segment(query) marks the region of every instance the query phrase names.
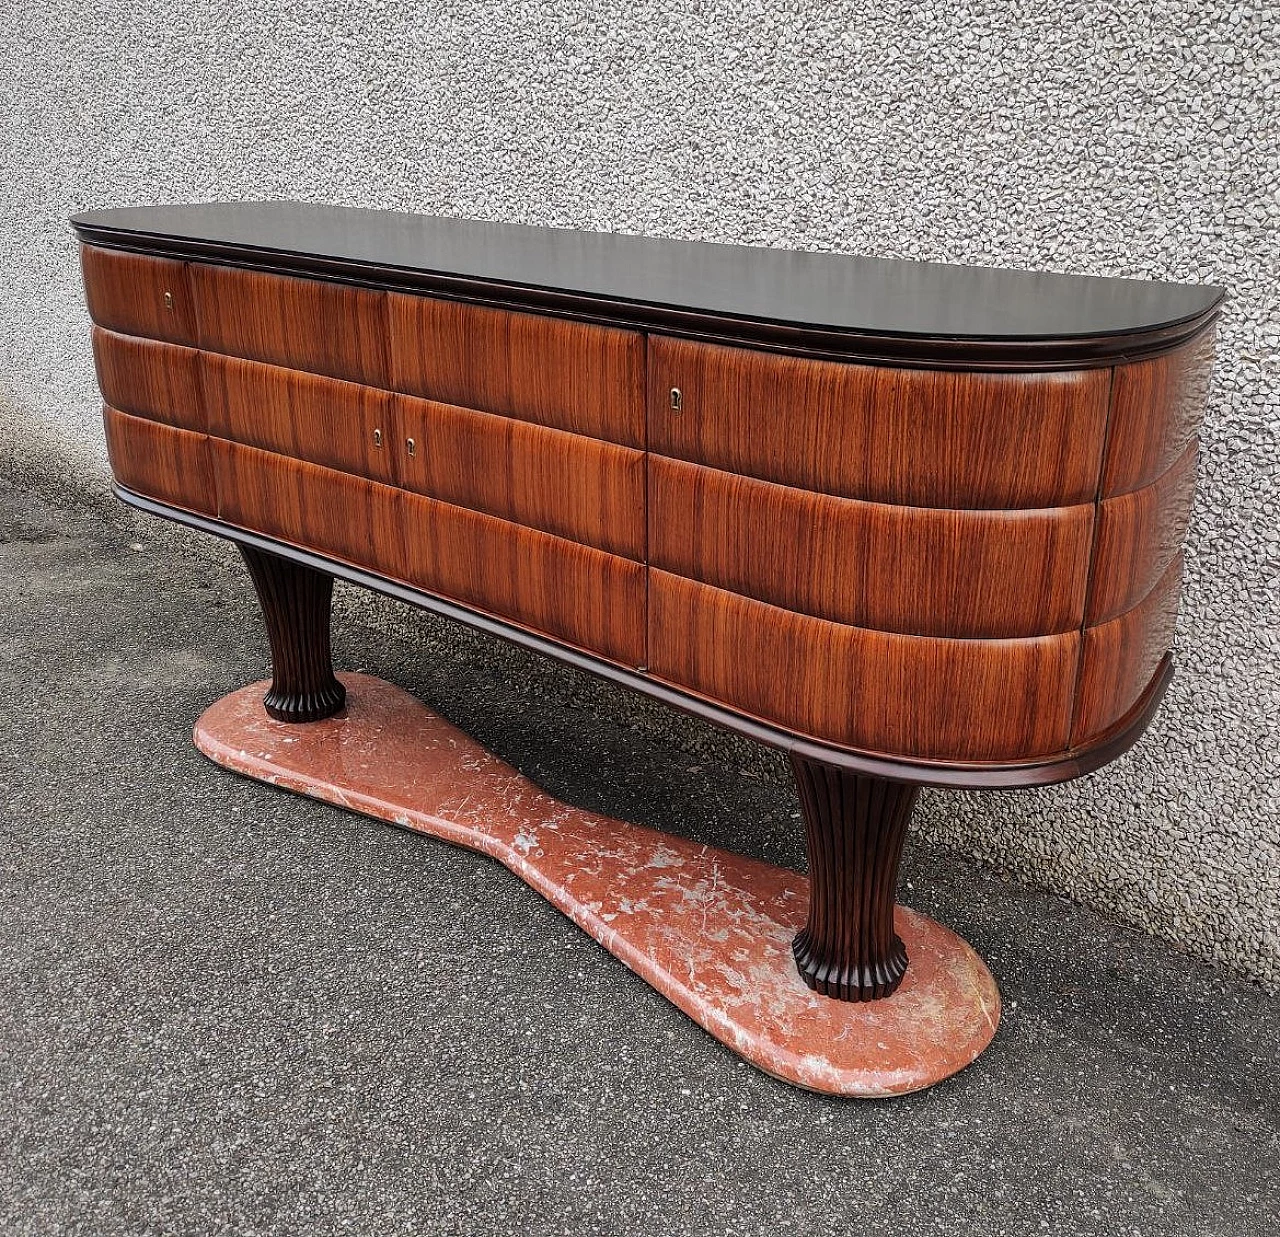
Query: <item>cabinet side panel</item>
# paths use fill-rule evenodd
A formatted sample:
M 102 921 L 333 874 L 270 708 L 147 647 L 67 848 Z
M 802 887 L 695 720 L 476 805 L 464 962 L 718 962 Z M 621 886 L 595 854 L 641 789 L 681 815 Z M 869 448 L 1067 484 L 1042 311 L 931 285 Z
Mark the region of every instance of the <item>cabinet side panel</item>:
M 514 417 L 640 449 L 644 448 L 643 336 L 638 333 L 535 314 L 522 313 L 405 294 L 388 294 L 388 308 L 392 354 L 392 379 L 395 390 L 448 404 Z
M 95 326 L 93 333 L 93 350 L 99 387 L 107 404 L 126 413 L 161 421 L 174 426 L 198 432 L 205 432 L 206 420 L 199 379 L 199 352 L 192 348 L 119 334 Z
M 303 279 L 199 263 L 190 268 L 198 315 L 200 347 L 211 351 L 379 387 L 388 386 L 385 293 L 316 279 Z
M 909 506 L 1000 509 L 1057 507 L 1093 502 L 1097 493 L 1111 377 L 1107 369 L 1052 373 L 985 373 L 903 369 L 817 361 L 650 336 L 649 443 L 653 452 L 783 484 L 849 498 Z
M 559 639 L 617 663 L 633 667 L 643 664 L 645 648 L 645 568 L 640 564 L 511 523 L 413 494 L 403 494 L 407 573 L 404 578 L 411 584 Z
M 947 640 L 869 631 L 797 614 L 655 570 L 650 573 L 649 656 L 653 676 L 802 735 L 889 756 L 960 761 L 1015 761 L 1059 753 L 1067 747 L 1080 637 L 1078 632 L 1020 640 Z
M 153 420 L 132 416 L 108 406 L 104 410 L 104 425 L 111 469 L 116 480 L 128 489 L 151 498 L 206 515 L 217 514 L 210 464 L 208 440 L 205 435 L 169 426 Z
M 403 485 L 426 495 L 641 561 L 644 556 L 644 453 L 633 449 L 508 418 L 404 396 L 397 396 L 398 453 Z M 412 437 L 415 453 L 407 454 L 405 443 Z
M 188 345 L 196 344 L 195 314 L 185 262 L 129 253 L 82 244 L 80 251 L 82 272 L 88 310 L 95 324 L 116 332 Z
M 817 494 L 653 456 L 650 460 L 649 500 L 651 563 L 659 568 L 779 606 L 836 622 L 905 634 L 975 638 L 1038 636 L 1078 629 L 1082 623 L 1094 511 L 1090 504 L 1050 510 L 960 511 L 867 503 Z
M 390 393 L 362 385 L 265 364 L 202 353 L 201 374 L 211 434 L 383 482 L 393 483 L 397 436 L 392 418 Z
M 1115 366 L 1110 428 L 1101 494 L 1107 498 L 1142 488 L 1167 471 L 1187 449 L 1202 423 L 1214 359 L 1214 329 L 1210 327 L 1184 346 L 1154 359 Z

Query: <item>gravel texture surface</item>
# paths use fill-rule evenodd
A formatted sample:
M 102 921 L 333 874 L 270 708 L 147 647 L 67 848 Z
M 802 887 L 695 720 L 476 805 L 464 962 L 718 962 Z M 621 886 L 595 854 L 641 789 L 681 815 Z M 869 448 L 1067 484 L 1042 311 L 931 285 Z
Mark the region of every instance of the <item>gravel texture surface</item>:
M 105 463 L 68 215 L 80 208 L 159 201 L 291 197 L 514 221 L 1009 266 L 1214 282 L 1230 289 L 1203 446 L 1178 650 L 1182 670 L 1151 733 L 1134 754 L 1094 777 L 1047 791 L 998 796 L 927 795 L 918 817 L 921 832 L 1280 988 L 1280 655 L 1280 26 L 1271 3 L 1156 0 L 1053 4 L 899 3 L 463 3 L 435 6 L 230 0 L 211 6 L 108 0 L 94 6 L 35 0 L 8 10 L 0 29 L 0 426 L 4 472 L 101 488 Z M 690 732 L 670 715 L 600 695 L 600 707 L 659 740 L 684 741 Z
M 60 1234 L 486 1234 L 961 1234 L 1264 1236 L 1280 1207 L 1280 1005 L 1261 990 L 1059 898 L 999 879 L 970 860 L 916 839 L 904 859 L 902 899 L 956 928 L 990 963 L 1007 1005 L 998 1038 L 971 1069 L 925 1093 L 893 1102 L 840 1102 L 799 1092 L 746 1067 L 493 861 L 230 775 L 196 754 L 191 722 L 214 696 L 263 673 L 267 653 L 251 593 L 234 554 L 113 506 L 72 511 L 0 484 L 0 1231 L 8 1237 Z M 769 778 L 695 757 L 599 713 L 577 675 L 556 667 L 529 671 L 475 636 L 461 640 L 441 626 L 392 637 L 346 612 L 334 630 L 339 661 L 401 682 L 565 800 L 791 865 L 802 863 L 795 797 Z

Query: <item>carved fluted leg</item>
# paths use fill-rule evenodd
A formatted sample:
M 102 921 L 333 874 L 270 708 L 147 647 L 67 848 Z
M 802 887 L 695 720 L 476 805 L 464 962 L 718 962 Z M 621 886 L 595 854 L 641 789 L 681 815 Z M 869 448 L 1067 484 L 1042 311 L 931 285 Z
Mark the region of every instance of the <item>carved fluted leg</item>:
M 269 716 L 284 722 L 303 723 L 330 717 L 342 709 L 346 690 L 333 674 L 330 639 L 330 617 L 333 580 L 332 576 L 243 545 L 239 546 L 253 582 L 268 631 L 272 664 L 272 685 L 263 702 Z
M 858 775 L 793 755 L 792 762 L 805 824 L 810 880 L 810 901 L 807 923 L 792 945 L 803 982 L 821 994 L 845 1001 L 868 1001 L 889 996 L 899 985 L 908 965 L 905 946 L 894 930 L 894 908 L 899 863 L 908 822 L 920 787 Z

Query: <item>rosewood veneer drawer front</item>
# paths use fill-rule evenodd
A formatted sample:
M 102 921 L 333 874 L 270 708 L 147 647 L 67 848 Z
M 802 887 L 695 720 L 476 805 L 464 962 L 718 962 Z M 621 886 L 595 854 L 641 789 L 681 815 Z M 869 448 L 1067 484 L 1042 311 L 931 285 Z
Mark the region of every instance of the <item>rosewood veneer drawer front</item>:
M 1124 716 L 1145 689 L 1167 651 L 1174 643 L 1179 602 L 1183 560 L 1181 553 L 1171 562 L 1153 589 L 1137 606 L 1111 621 L 1085 630 L 1078 703 L 1073 731 L 1073 743 L 1081 744 L 1100 734 Z
M 115 333 L 95 326 L 93 333 L 93 347 L 98 383 L 107 404 L 124 412 L 165 422 L 178 427 L 200 432 L 206 431 L 206 423 L 199 373 L 200 354 L 196 349 Z
M 392 384 L 396 390 L 449 404 L 517 418 L 642 449 L 645 445 L 643 356 L 644 340 L 640 333 L 541 315 L 509 311 L 393 292 L 387 299 L 391 338 Z
M 408 582 L 633 667 L 643 665 L 645 652 L 645 569 L 641 564 L 479 513 L 408 493 L 402 495 Z
M 198 314 L 200 347 L 208 350 L 379 387 L 388 386 L 385 293 L 316 279 L 301 279 L 213 265 L 192 264 L 190 272 Z
M 964 511 L 896 506 L 837 498 L 653 456 L 649 472 L 650 561 L 652 566 L 787 609 L 854 626 L 925 636 L 998 638 L 1046 635 L 1078 629 L 1083 620 L 1094 516 L 1092 504 L 1046 510 Z
M 405 396 L 396 396 L 397 453 L 401 485 L 429 496 L 641 561 L 645 551 L 645 458 L 642 452 L 584 436 L 553 430 L 527 422 Z M 405 443 L 412 438 L 414 453 L 409 455 Z
M 153 420 L 132 416 L 107 406 L 103 412 L 111 471 L 122 486 L 141 494 L 189 510 L 211 515 L 216 514 L 217 506 L 211 470 L 207 436 L 162 424 Z
M 203 353 L 201 366 L 205 404 L 211 434 L 387 483 L 394 483 L 397 448 L 390 393 L 370 387 L 270 365 Z
M 1191 342 L 1160 357 L 1115 367 L 1111 420 L 1102 490 L 1104 497 L 1125 493 L 1144 487 L 1167 471 L 1184 453 L 1203 421 L 1214 356 L 1214 332 L 1208 329 Z
M 904 369 L 819 361 L 653 336 L 649 340 L 649 450 L 770 481 L 845 497 L 914 506 L 956 508 L 1044 508 L 1092 502 L 1097 494 L 1111 376 L 1107 370 L 1019 374 Z M 672 408 L 672 390 L 680 391 L 680 409 Z
M 177 260 L 124 253 L 87 244 L 81 247 L 81 263 L 87 303 L 91 317 L 97 325 L 117 332 L 191 345 L 196 343 L 195 313 L 187 278 L 186 264 Z
M 292 460 L 270 452 L 214 438 L 210 442 L 220 518 L 233 524 L 399 579 L 404 577 L 404 555 L 399 494 L 396 489 L 310 463 Z
M 965 761 L 1018 761 L 1067 749 L 1080 644 L 1079 632 L 1017 640 L 952 640 L 869 631 L 801 615 L 655 570 L 650 573 L 649 660 L 654 676 L 786 729 L 856 749 L 914 758 Z

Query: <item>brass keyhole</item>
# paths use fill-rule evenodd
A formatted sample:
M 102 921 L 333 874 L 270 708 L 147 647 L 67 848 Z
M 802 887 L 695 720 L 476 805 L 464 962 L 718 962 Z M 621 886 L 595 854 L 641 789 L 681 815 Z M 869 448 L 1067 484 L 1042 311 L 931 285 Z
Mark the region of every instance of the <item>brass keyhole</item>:
M 383 446 L 383 431 L 379 428 L 375 428 L 373 431 L 373 440 L 375 447 L 380 448 Z
M 406 440 L 406 446 L 408 454 L 411 457 L 416 455 L 416 443 L 414 438 L 411 437 Z
M 174 306 L 172 293 L 169 291 L 165 291 L 163 295 L 165 309 L 171 312 Z
M 678 412 L 682 410 L 682 393 L 680 389 L 673 387 L 670 391 L 670 406 L 673 411 Z

